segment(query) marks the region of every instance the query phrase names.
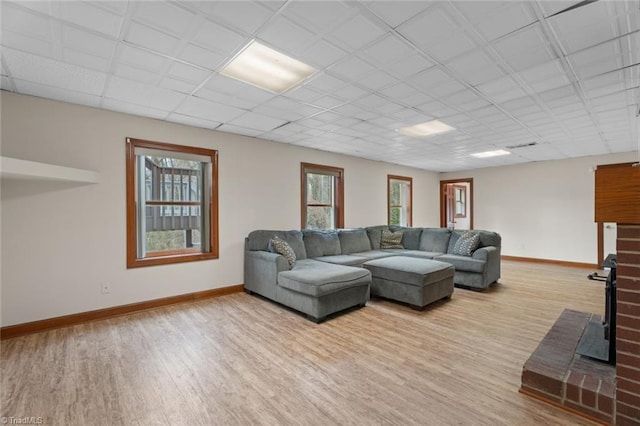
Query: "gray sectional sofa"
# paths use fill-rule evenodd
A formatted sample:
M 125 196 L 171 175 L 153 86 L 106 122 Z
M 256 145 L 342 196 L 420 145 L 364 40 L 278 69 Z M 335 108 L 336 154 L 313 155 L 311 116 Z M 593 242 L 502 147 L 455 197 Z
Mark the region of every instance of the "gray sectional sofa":
M 364 265 L 368 261 L 396 256 L 434 260 L 454 266 L 453 282 L 458 286 L 481 290 L 496 282 L 500 276 L 500 258 L 501 236 L 495 232 L 475 231 L 480 237 L 479 247 L 469 256 L 453 255 L 455 245 L 462 232 L 441 228 L 406 228 L 382 225 L 364 228 L 327 231 L 307 230 L 276 231 L 268 230 L 259 230 L 251 232 L 245 241 L 244 286 L 247 293 L 256 293 L 306 314 L 311 320 L 319 322 L 331 314 L 348 308 L 364 306 L 370 295 L 371 273 Z M 295 253 L 296 260 L 292 267 L 282 255 L 270 251 L 270 240 L 276 236 L 287 242 Z M 402 231 L 402 248 L 381 248 L 382 230 L 395 232 Z

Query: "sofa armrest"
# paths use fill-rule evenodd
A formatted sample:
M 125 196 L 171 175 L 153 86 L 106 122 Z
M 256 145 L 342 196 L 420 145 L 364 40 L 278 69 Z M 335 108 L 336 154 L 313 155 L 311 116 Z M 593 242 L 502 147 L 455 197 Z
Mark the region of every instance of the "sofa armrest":
M 244 269 L 244 287 L 248 290 L 262 295 L 275 301 L 276 294 L 277 274 L 282 271 L 289 270 L 289 265 L 287 260 L 282 255 L 265 251 L 253 251 L 245 250 Z
M 501 263 L 500 252 L 500 248 L 493 246 L 486 246 L 478 249 L 473 253 L 472 258 L 485 261 L 486 265 L 485 273 L 487 286 L 500 278 Z
M 491 257 L 492 253 L 496 252 L 497 251 L 496 247 L 490 246 L 485 246 L 487 247 L 482 247 L 478 249 L 473 252 L 472 257 L 474 259 L 485 261 L 485 262 Z

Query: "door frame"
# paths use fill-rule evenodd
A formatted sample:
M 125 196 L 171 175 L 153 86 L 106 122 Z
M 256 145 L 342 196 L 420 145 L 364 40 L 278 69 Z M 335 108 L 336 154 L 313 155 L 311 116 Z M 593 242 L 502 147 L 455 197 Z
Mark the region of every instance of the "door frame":
M 474 199 L 473 182 L 473 178 L 457 178 L 459 179 L 441 180 L 440 183 L 440 226 L 444 228 L 447 227 L 446 218 L 446 185 L 450 184 L 469 183 L 469 212 L 470 216 L 469 225 L 470 229 L 474 229 Z

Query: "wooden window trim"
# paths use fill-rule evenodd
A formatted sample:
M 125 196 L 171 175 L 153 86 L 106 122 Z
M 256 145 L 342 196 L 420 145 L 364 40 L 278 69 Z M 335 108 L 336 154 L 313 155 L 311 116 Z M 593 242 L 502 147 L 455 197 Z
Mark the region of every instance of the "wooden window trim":
M 457 201 L 455 198 L 455 190 L 458 189 L 462 189 L 464 192 L 464 200 L 465 212 L 461 214 L 459 214 L 454 212 L 454 218 L 466 218 L 467 216 L 467 193 L 467 186 L 465 185 L 459 185 L 455 184 L 453 185 L 454 195 L 454 210 L 455 208 L 455 203 L 457 203 Z
M 344 169 L 336 167 L 309 163 L 301 162 L 300 182 L 301 200 L 301 227 L 303 230 L 306 226 L 306 212 L 308 206 L 315 207 L 331 207 L 331 205 L 319 204 L 306 204 L 306 173 L 312 173 L 315 171 L 320 173 L 325 172 L 337 178 L 335 201 L 335 218 L 336 222 L 334 225 L 336 229 L 344 228 Z
M 391 212 L 392 208 L 403 207 L 402 205 L 397 206 L 391 205 L 391 190 L 390 188 L 392 179 L 393 180 L 405 181 L 408 182 L 409 190 L 408 202 L 407 211 L 407 226 L 412 227 L 412 217 L 413 199 L 412 195 L 413 191 L 413 181 L 412 177 L 408 177 L 395 175 L 387 175 L 387 224 L 390 225 L 391 216 Z
M 127 268 L 179 263 L 204 260 L 219 258 L 219 242 L 218 221 L 219 217 L 218 194 L 218 151 L 209 149 L 171 144 L 131 138 L 126 138 L 126 209 L 127 231 Z M 209 233 L 210 251 L 205 253 L 198 251 L 193 253 L 191 249 L 168 250 L 161 252 L 154 252 L 148 253 L 146 258 L 141 259 L 137 258 L 136 208 L 135 195 L 135 164 L 135 147 L 158 149 L 171 152 L 180 152 L 210 157 L 212 177 L 209 208 L 210 216 Z M 190 202 L 174 201 L 169 202 L 155 201 L 149 201 L 148 204 L 159 205 L 194 205 Z

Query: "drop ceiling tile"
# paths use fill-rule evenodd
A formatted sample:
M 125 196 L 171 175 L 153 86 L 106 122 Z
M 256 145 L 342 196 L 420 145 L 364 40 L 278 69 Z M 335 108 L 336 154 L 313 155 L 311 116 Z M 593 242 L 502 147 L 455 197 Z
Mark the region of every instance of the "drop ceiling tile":
M 364 77 L 359 80 L 359 84 L 365 87 L 373 90 L 377 90 L 390 85 L 397 83 L 397 80 L 392 77 L 388 74 L 382 71 L 376 71 Z
M 451 9 L 444 3 L 436 3 L 428 12 L 419 14 L 401 25 L 397 28 L 398 32 L 416 45 L 421 47 L 432 46 L 450 38 L 453 35 L 457 33 L 460 26 L 459 22 L 454 18 Z
M 120 14 L 111 12 L 103 9 L 89 2 L 84 2 L 74 1 L 72 2 L 59 2 L 60 18 L 68 22 L 70 22 L 85 28 L 105 34 L 114 38 L 118 38 L 123 19 Z
M 228 105 L 234 107 L 240 108 L 246 110 L 250 110 L 256 108 L 259 104 L 259 102 L 243 99 L 236 96 L 231 95 L 211 90 L 205 87 L 198 89 L 194 96 L 220 104 Z
M 104 96 L 113 99 L 138 105 L 141 105 L 163 110 L 170 111 L 177 107 L 185 98 L 184 94 L 179 93 L 146 84 L 136 82 L 117 77 L 112 77 L 105 92 Z
M 335 40 L 341 45 L 346 46 L 352 50 L 358 49 L 384 35 L 385 31 L 367 20 L 363 16 L 358 15 L 343 24 L 332 31 L 330 38 Z
M 62 29 L 62 40 L 63 44 L 66 48 L 70 48 L 104 58 L 109 59 L 113 56 L 117 42 L 105 37 L 95 35 L 86 31 L 77 29 L 63 24 Z
M 330 109 L 331 108 L 344 104 L 346 101 L 342 99 L 331 96 L 323 96 L 323 97 L 316 99 L 313 103 L 313 105 L 322 108 Z
M 418 109 L 422 111 L 432 117 L 439 117 L 439 118 L 452 116 L 459 112 L 449 107 L 441 102 L 435 101 L 430 101 L 425 103 L 418 106 Z M 444 121 L 446 122 L 446 118 Z
M 37 15 L 28 10 L 13 4 L 3 2 L 2 7 L 2 33 L 9 31 L 21 34 L 21 35 L 33 38 L 37 38 L 46 40 L 52 38 L 52 32 L 51 21 L 45 17 Z
M 196 83 L 200 83 L 204 81 L 207 77 L 211 75 L 211 72 L 197 68 L 178 62 L 174 62 L 171 66 L 168 71 L 168 75 L 183 80 Z
M 121 63 L 116 65 L 114 72 L 114 75 L 124 78 L 124 79 L 133 80 L 141 83 L 154 84 L 160 79 L 160 76 L 153 72 L 136 67 Z
M 347 85 L 339 88 L 334 91 L 334 94 L 340 97 L 351 101 L 356 100 L 370 93 L 369 92 L 361 88 L 351 85 Z
M 209 101 L 192 96 L 190 96 L 174 111 L 176 112 L 185 115 L 217 122 L 228 122 L 238 117 L 246 112 L 245 110 Z
M 57 14 L 52 11 L 52 5 L 56 6 L 53 2 L 37 1 L 27 2 L 23 2 L 5 0 L 2 2 L 3 12 L 4 15 L 4 9 L 7 5 L 18 6 L 24 9 L 29 9 L 33 11 L 39 12 L 45 15 L 48 15 L 53 17 L 57 17 Z
M 223 55 L 197 46 L 192 44 L 187 44 L 178 56 L 181 59 L 188 62 L 205 68 L 211 70 L 215 70 L 222 66 L 223 62 L 227 58 Z
M 422 56 L 418 54 L 413 54 L 409 56 L 399 60 L 397 62 L 387 65 L 384 69 L 388 70 L 392 75 L 396 75 L 400 78 L 405 78 L 426 70 L 433 66 L 433 63 Z
M 284 17 L 280 16 L 272 21 L 258 33 L 258 38 L 268 43 L 271 47 L 275 49 L 291 55 L 299 51 L 302 46 L 309 44 L 314 39 L 315 34 L 299 25 Z
M 478 85 L 476 88 L 494 101 L 501 103 L 510 100 L 516 99 L 526 95 L 526 92 L 516 83 L 513 80 L 510 76 L 505 76 L 489 82 Z
M 399 59 L 411 55 L 413 51 L 406 43 L 402 41 L 396 36 L 392 34 L 387 34 L 387 35 L 362 51 L 360 55 L 372 63 L 383 66 L 389 63 L 396 63 Z
M 514 2 L 505 4 L 478 23 L 476 27 L 483 36 L 488 40 L 494 40 L 500 37 L 508 34 L 514 31 L 527 26 L 538 20 L 527 2 Z
M 160 73 L 169 66 L 170 61 L 164 57 L 141 49 L 131 45 L 122 45 L 119 50 L 119 62 L 120 62 L 140 68 Z
M 519 73 L 520 77 L 524 79 L 535 91 L 540 92 L 554 88 L 564 86 L 570 82 L 559 60 L 554 60 Z
M 101 106 L 106 109 L 119 112 L 158 119 L 163 119 L 167 117 L 168 113 L 167 111 L 160 110 L 146 106 L 135 105 L 128 102 L 124 102 L 106 98 L 102 100 Z
M 346 84 L 344 80 L 337 78 L 326 73 L 319 73 L 314 77 L 310 80 L 304 84 L 304 87 L 310 88 L 319 92 L 323 92 L 327 93 L 332 92 Z
M 215 129 L 221 124 L 215 121 L 198 118 L 177 113 L 173 113 L 167 117 L 168 121 L 186 125 L 191 126 L 204 128 L 211 129 Z
M 447 63 L 446 66 L 468 83 L 475 86 L 504 76 L 504 72 L 490 59 L 484 51 L 477 50 L 461 56 Z
M 386 96 L 396 99 L 403 99 L 415 94 L 415 89 L 407 84 L 402 82 L 400 82 L 386 88 L 380 91 L 380 93 Z
M 192 25 L 195 18 L 194 14 L 175 4 L 163 1 L 152 1 L 148 2 L 137 2 L 133 3 L 134 11 L 133 15 L 135 19 L 154 27 L 171 33 L 176 36 L 181 36 L 187 33 Z
M 312 29 L 317 32 L 327 31 L 353 16 L 357 13 L 357 8 L 353 7 L 350 3 L 339 1 L 333 1 L 329 2 L 321 1 L 307 1 L 303 2 L 290 2 L 283 13 L 294 21 L 299 22 L 305 26 Z
M 331 65 L 345 56 L 346 52 L 325 40 L 319 40 L 299 53 L 299 60 L 304 62 L 319 69 L 327 67 Z
M 294 99 L 302 102 L 306 102 L 310 103 L 324 95 L 322 93 L 307 87 L 302 86 L 286 92 L 285 96 L 288 98 Z
M 220 19 L 226 23 L 243 31 L 248 34 L 253 34 L 273 15 L 273 11 L 268 8 L 266 2 L 232 1 L 218 1 L 213 3 L 213 15 L 216 19 Z
M 286 120 L 278 119 L 253 112 L 246 112 L 246 113 L 230 121 L 229 124 L 255 130 L 259 130 L 262 132 L 269 131 L 286 123 Z
M 583 47 L 590 46 L 596 42 L 603 41 L 613 36 L 610 29 L 605 29 L 604 39 L 600 28 L 603 23 L 607 26 L 610 14 L 609 7 L 606 2 L 594 2 L 548 18 L 547 21 L 557 35 L 558 34 L 563 45 L 569 36 L 580 34 L 587 39 Z M 608 31 L 609 35 L 605 35 Z
M 554 59 L 554 55 L 546 38 L 539 24 L 535 24 L 515 32 L 495 41 L 492 45 L 505 61 L 516 71 L 521 71 L 531 67 L 548 61 Z
M 248 42 L 243 36 L 221 25 L 205 20 L 192 40 L 193 43 L 220 53 L 224 55 L 228 55 L 234 52 L 242 45 Z
M 453 58 L 468 52 L 476 47 L 476 43 L 474 42 L 473 38 L 464 32 L 459 32 L 443 40 L 436 44 L 432 44 L 424 49 L 436 59 L 441 62 L 445 62 Z
M 174 56 L 181 41 L 178 38 L 152 28 L 145 25 L 132 22 L 129 27 L 125 40 L 130 43 L 164 54 Z
M 84 68 L 21 52 L 8 48 L 3 48 L 3 55 L 5 62 L 15 78 L 41 84 L 47 86 L 70 90 L 91 95 L 99 95 L 102 93 L 106 79 L 106 74 Z
M 40 56 L 54 58 L 55 52 L 53 43 L 47 40 L 29 37 L 17 33 L 6 31 L 2 31 L 2 47 L 9 46 L 14 49 Z
M 362 75 L 372 73 L 375 69 L 374 67 L 356 56 L 351 56 L 339 62 L 335 65 L 329 68 L 330 71 L 335 74 L 350 81 L 357 81 Z
M 15 86 L 19 93 L 51 99 L 57 100 L 59 101 L 96 107 L 100 106 L 100 97 L 95 95 L 74 91 L 57 87 L 53 87 L 29 81 L 14 79 Z
M 255 137 L 263 134 L 265 132 L 262 130 L 249 128 L 238 126 L 231 124 L 225 123 L 216 128 L 217 132 L 218 131 L 226 132 L 236 134 L 252 137 Z
M 197 84 L 170 77 L 165 77 L 159 82 L 160 87 L 171 90 L 177 92 L 190 95 L 197 88 Z

